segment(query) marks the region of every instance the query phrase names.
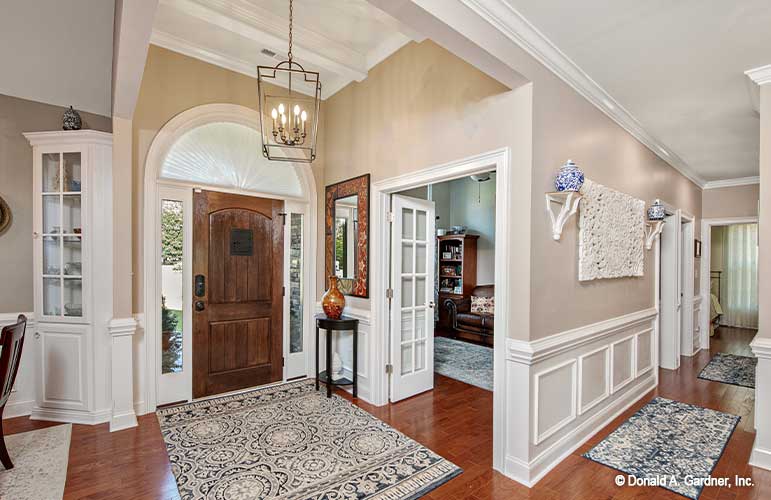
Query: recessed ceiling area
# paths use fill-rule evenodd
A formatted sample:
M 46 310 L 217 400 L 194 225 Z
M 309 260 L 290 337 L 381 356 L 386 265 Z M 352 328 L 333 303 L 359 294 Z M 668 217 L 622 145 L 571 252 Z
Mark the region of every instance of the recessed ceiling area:
M 690 0 L 677 1 L 595 0 L 502 0 L 507 2 L 636 118 L 643 127 L 663 143 L 705 181 L 758 176 L 759 118 L 752 106 L 744 71 L 771 63 L 771 10 L 766 0 L 744 0 L 737 2 Z
M 256 76 L 256 65 L 272 66 L 286 58 L 288 37 L 289 0 L 160 0 L 154 23 L 151 42 L 168 49 L 251 76 Z M 294 0 L 294 17 L 293 53 L 295 60 L 304 66 L 306 70 L 318 71 L 323 85 L 321 98 L 326 99 L 352 81 L 362 81 L 372 67 L 411 40 L 422 40 L 420 36 L 364 0 Z M 264 54 L 265 49 L 276 55 Z

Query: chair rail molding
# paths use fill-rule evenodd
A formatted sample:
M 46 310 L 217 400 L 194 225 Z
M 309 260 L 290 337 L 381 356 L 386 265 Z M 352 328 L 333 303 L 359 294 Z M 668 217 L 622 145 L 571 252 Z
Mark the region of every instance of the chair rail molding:
M 505 420 L 510 430 L 503 472 L 509 477 L 529 487 L 533 486 L 548 472 L 600 429 L 655 388 L 657 384 L 658 346 L 656 324 L 658 314 L 656 308 L 649 308 L 530 341 L 506 339 L 507 414 Z
M 133 316 L 127 318 L 114 318 L 108 323 L 107 330 L 111 338 L 111 373 L 112 411 L 110 417 L 110 432 L 121 430 L 137 426 L 134 399 L 133 354 L 133 337 L 139 324 Z

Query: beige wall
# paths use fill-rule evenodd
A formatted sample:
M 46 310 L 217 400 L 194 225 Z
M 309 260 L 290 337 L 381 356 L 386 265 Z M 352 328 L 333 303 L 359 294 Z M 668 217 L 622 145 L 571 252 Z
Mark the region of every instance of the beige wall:
M 365 173 L 370 173 L 372 182 L 416 171 L 507 146 L 513 154 L 512 165 L 515 177 L 529 185 L 531 137 L 531 89 L 529 85 L 512 92 L 505 87 L 431 41 L 410 43 L 372 69 L 367 79 L 348 86 L 327 100 L 326 128 L 325 185 Z M 518 257 L 513 259 L 507 271 L 520 277 L 515 284 L 517 300 L 512 303 L 512 317 L 520 320 L 512 336 L 527 337 L 527 328 L 529 243 L 526 219 L 511 218 L 513 231 L 517 236 L 511 252 Z M 527 216 L 530 208 L 529 191 L 525 189 L 514 197 L 512 209 Z M 370 307 L 369 300 L 354 299 L 348 302 L 358 307 Z
M 758 215 L 759 184 L 739 186 L 703 190 L 702 199 L 702 218 L 750 217 Z
M 652 307 L 654 303 L 654 251 L 645 251 L 644 276 L 639 278 L 610 279 L 587 282 L 578 282 L 578 225 L 576 217 L 567 223 L 559 242 L 552 241 L 550 223 L 543 209 L 543 193 L 554 190 L 554 175 L 562 163 L 571 158 L 581 166 L 587 178 L 650 203 L 658 198 L 697 217 L 701 218 L 701 189 L 660 159 L 599 110 L 554 77 L 545 76 L 535 83 L 534 112 L 535 116 L 534 143 L 532 233 L 532 289 L 531 338 L 538 338 Z M 696 238 L 699 232 L 697 221 Z
M 22 132 L 61 130 L 62 118 L 65 108 L 7 96 L 0 94 L 0 194 L 9 205 L 13 215 L 12 225 L 0 238 L 0 274 L 2 281 L 0 288 L 0 312 L 29 312 L 33 310 L 33 287 L 32 232 L 33 222 L 32 149 Z M 86 113 L 81 113 L 85 128 L 107 131 L 111 131 L 111 120 L 107 117 Z
M 146 156 L 154 138 L 163 125 L 176 115 L 199 105 L 215 103 L 230 103 L 257 109 L 257 92 L 256 79 L 151 45 L 133 120 L 133 256 L 133 308 L 136 313 L 143 310 L 143 205 L 144 175 Z M 323 147 L 321 147 L 312 168 L 319 190 L 319 210 L 323 202 Z M 319 272 L 319 280 L 324 275 Z M 319 248 L 319 260 L 322 254 Z M 320 217 L 319 224 L 324 219 Z

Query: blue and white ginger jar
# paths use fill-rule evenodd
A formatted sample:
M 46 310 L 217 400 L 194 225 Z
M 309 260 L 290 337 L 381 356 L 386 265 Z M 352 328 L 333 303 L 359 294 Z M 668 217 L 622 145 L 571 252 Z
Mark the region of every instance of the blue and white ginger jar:
M 569 159 L 561 168 L 556 177 L 555 184 L 557 191 L 571 191 L 575 192 L 579 191 L 584 182 L 584 174 L 578 166 L 573 161 Z
M 652 205 L 648 208 L 647 212 L 648 220 L 653 221 L 659 221 L 665 219 L 665 209 L 660 200 L 656 199 Z

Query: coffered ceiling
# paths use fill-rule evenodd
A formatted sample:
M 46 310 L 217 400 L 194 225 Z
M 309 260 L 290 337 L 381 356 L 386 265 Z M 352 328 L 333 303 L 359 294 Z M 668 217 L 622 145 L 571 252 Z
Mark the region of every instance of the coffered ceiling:
M 156 14 L 151 42 L 157 45 L 251 76 L 256 76 L 256 65 L 273 65 L 287 57 L 289 0 L 161 0 Z M 308 70 L 319 71 L 323 85 L 322 98 L 326 99 L 352 81 L 360 81 L 367 77 L 369 69 L 411 40 L 422 40 L 419 35 L 364 0 L 294 0 L 294 58 Z

